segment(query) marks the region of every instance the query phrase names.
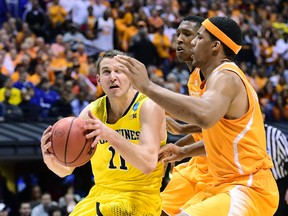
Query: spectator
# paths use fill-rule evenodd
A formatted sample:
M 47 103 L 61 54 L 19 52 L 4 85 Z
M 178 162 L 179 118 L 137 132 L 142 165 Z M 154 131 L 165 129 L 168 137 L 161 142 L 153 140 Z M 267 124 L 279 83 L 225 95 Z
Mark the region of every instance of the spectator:
M 63 29 L 65 21 L 67 14 L 66 10 L 60 5 L 59 4 L 59 0 L 53 0 L 53 2 L 51 6 L 49 7 L 48 12 L 48 16 L 51 23 L 51 32 L 52 42 L 53 40 L 57 34 L 61 34 L 64 29 Z
M 276 42 L 276 48 L 275 46 L 276 51 L 284 60 L 288 61 L 288 32 L 284 32 L 283 35 L 283 37 L 278 39 Z
M 33 208 L 41 203 L 42 191 L 40 186 L 39 185 L 35 185 L 33 186 L 32 187 L 30 193 L 30 201 L 31 209 L 33 209 Z
M 50 109 L 56 101 L 60 100 L 60 95 L 50 87 L 52 86 L 47 78 L 42 78 L 40 83 L 39 85 L 35 87 L 35 96 L 31 99 L 31 103 L 32 103 L 36 106 L 41 109 L 40 118 L 41 119 L 46 121 L 49 116 Z
M 51 196 L 49 193 L 43 193 L 42 197 L 41 198 L 41 203 L 33 208 L 31 214 L 31 216 L 49 216 L 49 214 L 48 212 L 50 207 L 53 206 L 57 206 L 57 203 L 54 201 L 52 201 Z
M 79 26 L 81 26 L 85 23 L 85 19 L 86 21 L 88 16 L 87 9 L 90 5 L 90 1 L 88 0 L 75 0 L 74 2 L 73 0 L 73 4 L 72 8 L 71 13 L 72 22 Z M 70 1 L 69 1 L 70 5 L 72 2 Z
M 67 32 L 63 35 L 63 42 L 65 43 L 69 43 L 72 50 L 72 51 L 76 51 L 79 44 L 82 43 L 86 44 L 88 43 L 87 40 L 81 32 L 79 32 L 79 26 L 73 23 L 71 23 L 69 27 Z
M 50 117 L 58 119 L 58 118 L 65 117 L 73 115 L 71 104 L 71 102 L 75 97 L 74 93 L 73 92 L 73 86 L 74 84 L 72 80 L 69 80 L 65 82 L 64 81 L 62 76 L 61 83 L 63 79 L 63 81 L 62 85 L 63 85 L 61 89 L 57 89 L 61 91 L 60 92 L 61 100 L 58 100 L 54 103 L 49 111 L 49 115 Z M 60 76 L 62 75 L 57 75 Z
M 19 210 L 19 216 L 30 216 L 31 214 L 31 204 L 28 202 L 24 202 L 26 201 L 22 202 L 21 202 Z
M 36 36 L 40 36 L 45 38 L 47 39 L 46 31 L 47 23 L 47 17 L 45 11 L 42 11 L 44 10 L 40 8 L 39 1 L 37 0 L 32 0 L 32 8 L 25 12 L 23 19 L 23 21 L 28 23 L 30 29 L 34 32 Z
M 0 102 L 2 102 L 4 106 L 4 116 L 7 121 L 21 120 L 23 116 L 23 114 L 21 110 L 18 106 L 22 101 L 22 97 L 21 90 L 20 90 L 17 88 L 13 87 L 13 82 L 11 78 L 9 77 L 8 76 L 4 84 L 4 85 L 5 86 L 0 89 Z
M 98 17 L 98 35 L 96 39 L 95 39 L 93 43 L 97 46 L 98 50 L 102 51 L 106 51 L 110 50 L 114 48 L 114 39 L 114 22 L 111 15 L 111 11 L 112 10 L 108 9 L 104 12 L 103 17 Z
M 6 75 L 10 75 L 9 70 L 8 71 L 7 67 L 5 67 L 4 62 L 5 54 L 4 53 L 0 53 L 0 74 Z
M 149 26 L 151 27 L 151 32 L 155 32 L 158 29 L 162 28 L 164 24 L 164 22 L 160 16 L 159 17 L 159 12 L 155 9 L 153 9 L 151 13 L 151 15 L 148 19 Z
M 92 1 L 93 13 L 94 17 L 96 17 L 98 19 L 103 16 L 106 10 L 107 10 L 107 6 L 102 3 L 105 1 L 98 0 L 94 0 Z
M 56 42 L 51 44 L 51 48 L 50 46 L 52 52 L 55 57 L 57 57 L 64 53 L 65 53 L 65 47 L 63 41 L 63 36 L 60 34 L 59 33 L 56 37 Z
M 17 34 L 15 40 L 16 38 L 16 47 L 18 48 L 22 47 L 22 44 L 26 38 L 30 38 L 34 39 L 36 38 L 35 34 L 31 31 L 27 22 L 23 22 L 22 25 L 21 29 L 20 30 Z
M 84 22 L 84 26 L 86 33 L 86 37 L 93 39 L 97 38 L 98 32 L 98 18 L 93 15 L 93 8 L 91 5 L 87 8 L 88 12 L 88 16 L 85 23 Z
M 87 96 L 85 92 L 80 90 L 76 97 L 77 98 L 75 98 L 71 101 L 71 105 L 73 113 L 74 116 L 78 116 L 83 109 L 90 103 L 88 102 L 90 101 L 86 100 Z
M 139 32 L 131 39 L 131 43 L 128 50 L 132 55 L 135 58 L 140 61 L 147 67 L 150 65 L 156 65 L 158 62 L 159 56 L 156 49 L 155 45 L 151 42 L 148 36 L 148 30 L 146 25 L 147 24 L 142 21 L 138 21 Z
M 48 215 L 51 216 L 65 216 L 67 215 L 66 211 L 63 215 L 62 212 L 62 211 L 60 207 L 56 206 L 52 205 L 54 206 L 49 207 L 48 211 Z
M 160 60 L 161 67 L 164 74 L 164 79 L 166 79 L 166 77 L 170 71 L 170 67 L 169 52 L 171 46 L 171 42 L 168 36 L 164 34 L 164 27 L 162 26 L 158 29 L 157 29 L 156 33 L 153 34 L 150 39 L 155 46 L 157 50 Z

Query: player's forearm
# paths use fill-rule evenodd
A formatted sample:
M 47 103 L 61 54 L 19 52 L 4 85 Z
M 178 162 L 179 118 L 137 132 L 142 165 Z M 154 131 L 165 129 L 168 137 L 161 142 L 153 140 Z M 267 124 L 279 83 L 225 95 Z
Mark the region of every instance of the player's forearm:
M 183 127 L 182 131 L 184 131 L 182 132 L 186 134 L 191 133 L 201 133 L 202 131 L 202 130 L 199 126 L 188 124 L 184 124 Z
M 195 141 L 192 135 L 190 134 L 186 135 L 185 137 L 183 137 L 176 142 L 175 141 L 175 145 L 179 146 L 180 147 L 185 146 L 190 144 L 195 143 Z
M 206 151 L 204 145 L 204 141 L 199 141 L 199 142 L 191 144 L 192 145 L 185 146 L 183 147 L 183 151 L 187 157 L 201 156 L 205 156 L 206 155 Z
M 110 135 L 108 141 L 113 147 L 124 159 L 124 160 L 144 173 L 147 174 L 151 173 L 156 167 L 158 162 L 158 153 L 157 149 L 154 150 L 146 148 L 146 146 L 133 144 L 126 139 L 115 131 L 112 132 L 114 133 Z
M 202 100 L 198 98 L 180 94 L 176 93 L 157 85 L 152 82 L 150 82 L 148 87 L 142 90 L 142 92 L 159 105 L 165 110 L 172 115 L 177 119 L 200 127 L 201 128 L 206 128 L 209 121 L 206 114 L 211 109 L 211 104 L 206 103 Z

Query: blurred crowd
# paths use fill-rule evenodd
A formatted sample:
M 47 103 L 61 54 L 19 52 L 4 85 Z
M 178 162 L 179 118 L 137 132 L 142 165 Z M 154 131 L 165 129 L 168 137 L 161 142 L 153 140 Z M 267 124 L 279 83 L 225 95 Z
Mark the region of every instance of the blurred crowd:
M 74 208 L 77 203 L 84 197 L 75 191 L 74 185 L 71 181 L 67 181 L 65 184 L 61 184 L 59 189 L 59 184 L 54 185 L 56 191 L 43 191 L 42 187 L 36 182 L 33 184 L 25 182 L 29 184 L 22 184 L 22 188 L 18 188 L 18 194 L 13 193 L 8 189 L 7 184 L 6 178 L 0 174 L 0 215 L 3 216 L 68 216 Z
M 241 27 L 243 34 L 243 47 L 237 57 L 236 62 L 246 74 L 259 96 L 259 100 L 266 114 L 266 120 L 281 121 L 288 119 L 288 0 L 282 0 L 227 0 L 209 0 L 205 1 L 191 0 L 71 0 L 19 0 L 15 10 L 11 11 L 11 0 L 3 0 L 0 5 L 0 121 L 49 121 L 72 115 L 77 116 L 82 109 L 90 102 L 103 95 L 101 87 L 97 84 L 95 62 L 103 52 L 112 49 L 118 49 L 126 52 L 145 64 L 150 77 L 154 82 L 176 92 L 187 94 L 187 82 L 189 78 L 189 72 L 185 64 L 178 62 L 175 54 L 177 45 L 177 34 L 176 29 L 182 18 L 191 15 L 197 15 L 205 17 L 220 16 L 228 16 L 233 18 Z M 64 216 L 63 209 L 68 212 L 65 200 L 71 200 L 71 208 L 80 199 L 69 191 L 67 197 L 63 193 L 62 204 L 52 205 L 51 195 L 45 193 L 37 196 L 40 212 L 42 208 L 45 213 L 35 215 L 58 215 L 48 211 L 48 206 L 55 206 Z M 23 209 L 32 209 L 35 205 L 26 198 L 18 201 L 22 204 L 14 208 L 15 213 Z M 8 211 L 8 205 L 0 202 L 0 211 Z
M 9 11 L 9 4 L 5 4 L 1 7 L 0 54 L 0 121 L 20 121 L 24 120 L 46 121 L 72 115 L 78 115 L 82 108 L 95 99 L 103 95 L 101 88 L 97 83 L 95 76 L 96 72 L 94 65 L 97 58 L 104 51 L 112 49 L 118 49 L 126 52 L 145 64 L 151 79 L 156 83 L 176 92 L 187 94 L 187 81 L 189 77 L 189 71 L 184 64 L 178 62 L 175 54 L 177 42 L 177 27 L 182 18 L 189 15 L 197 15 L 205 17 L 218 16 L 228 16 L 233 18 L 241 27 L 243 34 L 243 48 L 237 57 L 236 62 L 246 74 L 259 95 L 260 102 L 264 109 L 268 120 L 282 121 L 288 118 L 288 0 L 281 0 L 265 1 L 231 0 L 200 1 L 194 0 L 125 0 L 21 0 L 16 14 Z

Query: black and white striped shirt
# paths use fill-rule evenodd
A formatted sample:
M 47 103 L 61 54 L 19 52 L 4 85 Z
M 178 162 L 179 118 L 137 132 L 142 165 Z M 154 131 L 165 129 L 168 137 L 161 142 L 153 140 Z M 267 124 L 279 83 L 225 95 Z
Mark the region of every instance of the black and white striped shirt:
M 266 135 L 267 147 L 267 151 L 273 162 L 274 166 L 271 170 L 276 181 L 283 178 L 288 175 L 288 143 L 287 138 L 283 132 L 277 128 L 269 125 L 265 124 Z

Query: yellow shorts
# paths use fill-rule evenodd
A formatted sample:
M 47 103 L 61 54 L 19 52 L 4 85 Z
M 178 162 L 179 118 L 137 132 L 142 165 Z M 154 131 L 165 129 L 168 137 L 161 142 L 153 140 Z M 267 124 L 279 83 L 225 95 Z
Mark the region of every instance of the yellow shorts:
M 199 192 L 182 207 L 181 211 L 189 215 L 205 216 L 209 215 L 218 216 L 237 215 L 246 216 L 272 216 L 277 209 L 279 200 L 278 188 L 270 170 L 261 170 L 254 174 L 253 177 L 252 186 L 247 186 L 247 180 L 238 180 L 231 183 L 227 183 L 214 187 L 208 187 L 204 190 Z
M 160 194 L 159 193 L 153 194 L 149 194 L 137 191 L 135 192 L 129 192 L 117 191 L 104 188 L 94 185 L 87 196 L 75 206 L 74 210 L 70 214 L 69 216 L 77 216 L 81 215 L 90 216 L 121 216 L 125 215 L 130 216 L 159 216 L 162 210 Z
M 175 215 L 180 213 L 180 209 L 182 209 L 186 204 L 191 199 L 200 191 L 205 189 L 208 185 L 212 184 L 212 176 L 208 172 L 207 161 L 206 157 L 196 157 L 189 160 L 189 162 L 185 163 L 179 165 L 174 168 L 172 178 L 168 184 L 165 189 L 161 194 L 163 211 L 170 215 Z

